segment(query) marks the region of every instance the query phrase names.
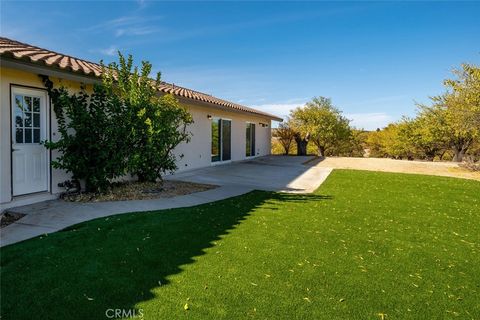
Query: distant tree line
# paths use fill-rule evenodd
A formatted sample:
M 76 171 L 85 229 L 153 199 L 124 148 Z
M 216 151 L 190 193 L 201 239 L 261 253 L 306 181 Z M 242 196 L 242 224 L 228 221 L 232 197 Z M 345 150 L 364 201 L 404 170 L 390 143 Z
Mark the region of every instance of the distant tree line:
M 447 79 L 444 83 L 446 90 L 442 95 L 431 97 L 431 105 L 417 104 L 418 109 L 416 117 L 412 118 L 404 117 L 401 121 L 390 124 L 385 128 L 369 134 L 366 143 L 370 151 L 370 156 L 381 157 L 388 157 L 401 159 L 450 160 L 461 162 L 466 155 L 478 160 L 480 156 L 480 68 L 473 65 L 463 64 L 461 69 L 454 70 L 455 79 Z
M 444 83 L 446 89 L 443 94 L 432 97 L 429 105 L 418 104 L 416 117 L 403 117 L 400 121 L 390 124 L 385 128 L 370 132 L 352 128 L 348 119 L 342 115 L 341 111 L 333 105 L 330 99 L 322 97 L 315 97 L 303 107 L 299 107 L 292 111 L 288 119 L 273 131 L 274 142 L 273 147 L 275 153 L 305 155 L 311 153 L 315 153 L 320 156 L 360 156 L 385 157 L 398 159 L 449 160 L 460 162 L 467 156 L 474 160 L 480 160 L 480 67 L 464 63 L 461 68 L 454 71 L 455 79 L 447 79 Z

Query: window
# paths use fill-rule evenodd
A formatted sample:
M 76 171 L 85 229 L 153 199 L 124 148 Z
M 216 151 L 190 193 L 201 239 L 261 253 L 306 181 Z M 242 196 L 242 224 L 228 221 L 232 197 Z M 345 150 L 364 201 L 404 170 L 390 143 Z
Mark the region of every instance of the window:
M 211 162 L 226 161 L 231 160 L 231 121 L 229 120 L 217 118 L 212 118 L 211 127 L 211 136 L 212 140 L 211 149 Z
M 15 143 L 40 143 L 40 98 L 17 94 L 15 97 L 14 118 L 15 116 Z
M 255 156 L 255 124 L 253 123 L 247 123 L 246 126 L 246 156 L 248 157 Z

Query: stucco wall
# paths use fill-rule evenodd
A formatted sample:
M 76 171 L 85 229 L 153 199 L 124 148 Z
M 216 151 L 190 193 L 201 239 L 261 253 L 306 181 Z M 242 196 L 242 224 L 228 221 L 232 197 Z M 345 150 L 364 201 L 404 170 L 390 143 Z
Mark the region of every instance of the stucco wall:
M 188 129 L 192 134 L 191 142 L 180 144 L 174 152 L 178 159 L 178 167 L 180 171 L 203 167 L 211 165 L 211 121 L 208 116 L 230 119 L 232 122 L 231 143 L 232 148 L 231 161 L 238 161 L 246 159 L 245 151 L 246 147 L 245 128 L 247 122 L 256 123 L 256 144 L 255 148 L 256 156 L 269 155 L 271 148 L 271 124 L 270 119 L 250 114 L 230 111 L 189 102 L 181 101 L 192 115 L 194 122 Z M 11 201 L 11 170 L 10 95 L 10 84 L 45 89 L 37 74 L 20 70 L 2 67 L 0 71 L 0 175 L 1 179 L 0 186 L 0 203 L 5 203 Z M 51 193 L 57 193 L 63 191 L 57 184 L 70 178 L 66 172 L 52 168 L 51 181 Z M 79 82 L 49 76 L 56 86 L 63 84 L 72 91 L 78 91 L 80 87 Z M 50 137 L 55 141 L 58 137 L 56 118 L 52 106 L 48 106 L 51 119 Z M 50 154 L 53 159 L 59 155 L 54 151 Z M 269 124 L 263 128 L 260 123 Z
M 211 165 L 211 120 L 207 117 L 210 116 L 232 120 L 231 127 L 231 161 L 238 161 L 246 159 L 246 123 L 249 122 L 255 123 L 256 127 L 255 137 L 256 145 L 256 156 L 260 156 L 270 154 L 270 132 L 271 128 L 269 119 L 249 115 L 193 105 L 187 105 L 188 110 L 193 116 L 194 122 L 188 129 L 193 135 L 189 143 L 182 143 L 176 148 L 175 153 L 178 156 L 183 154 L 185 156 L 178 161 L 179 170 L 187 170 Z M 268 124 L 268 127 L 262 127 L 259 122 Z
M 0 100 L 1 104 L 0 109 L 0 175 L 1 179 L 0 188 L 0 203 L 9 202 L 11 199 L 11 138 L 10 115 L 11 101 L 10 91 L 11 85 L 26 86 L 36 89 L 45 89 L 43 83 L 38 75 L 27 72 L 2 67 L 0 73 Z M 57 193 L 64 190 L 57 186 L 58 183 L 69 179 L 70 175 L 62 170 L 51 168 L 51 193 Z M 52 107 L 47 101 L 47 106 L 48 112 L 47 117 L 51 117 L 51 124 L 47 133 L 53 141 L 57 141 L 58 137 L 58 130 L 55 113 L 53 111 Z M 72 91 L 78 91 L 80 88 L 80 83 L 58 78 L 53 77 L 49 78 L 57 85 L 63 84 Z M 59 153 L 55 151 L 51 151 L 49 154 L 50 159 L 55 159 Z

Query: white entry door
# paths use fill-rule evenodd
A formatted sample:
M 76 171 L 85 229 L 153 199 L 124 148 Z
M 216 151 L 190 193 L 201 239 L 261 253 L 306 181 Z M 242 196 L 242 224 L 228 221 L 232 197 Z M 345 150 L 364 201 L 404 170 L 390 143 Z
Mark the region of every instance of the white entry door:
M 48 191 L 48 157 L 47 149 L 40 143 L 47 139 L 47 96 L 45 91 L 15 87 L 12 87 L 12 95 L 11 99 L 12 103 L 12 164 L 13 196 L 45 191 Z

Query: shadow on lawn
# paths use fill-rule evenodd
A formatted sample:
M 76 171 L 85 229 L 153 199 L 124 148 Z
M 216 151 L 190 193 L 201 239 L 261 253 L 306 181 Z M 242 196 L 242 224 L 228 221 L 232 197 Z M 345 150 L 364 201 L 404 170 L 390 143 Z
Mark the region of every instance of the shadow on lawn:
M 38 238 L 2 248 L 1 263 L 1 315 L 3 319 L 59 318 L 78 319 L 102 319 L 109 308 L 133 309 L 137 303 L 155 298 L 151 290 L 156 287 L 169 285 L 168 277 L 182 271 L 181 266 L 195 262 L 193 258 L 203 255 L 213 242 L 228 234 L 257 207 L 262 206 L 266 209 L 278 210 L 276 201 L 293 202 L 330 199 L 330 197 L 312 194 L 307 195 L 287 194 L 255 191 L 245 195 L 195 207 L 114 216 L 80 224 L 42 238 Z M 166 300 L 164 304 L 172 303 Z

